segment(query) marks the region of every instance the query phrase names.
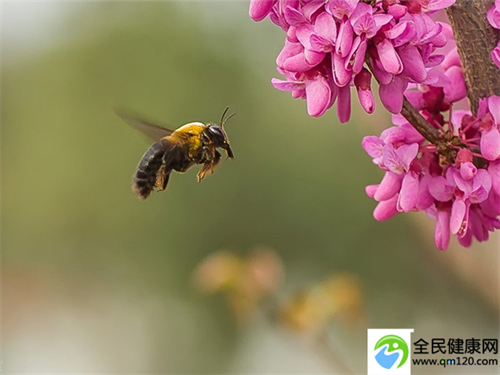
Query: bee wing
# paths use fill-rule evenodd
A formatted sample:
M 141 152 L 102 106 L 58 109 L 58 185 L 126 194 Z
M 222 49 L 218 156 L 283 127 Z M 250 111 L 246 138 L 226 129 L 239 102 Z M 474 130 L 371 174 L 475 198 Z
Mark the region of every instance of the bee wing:
M 141 119 L 129 114 L 119 110 L 115 109 L 115 113 L 124 121 L 145 135 L 155 140 L 159 140 L 163 138 L 172 134 L 175 131 L 153 123 L 149 121 Z

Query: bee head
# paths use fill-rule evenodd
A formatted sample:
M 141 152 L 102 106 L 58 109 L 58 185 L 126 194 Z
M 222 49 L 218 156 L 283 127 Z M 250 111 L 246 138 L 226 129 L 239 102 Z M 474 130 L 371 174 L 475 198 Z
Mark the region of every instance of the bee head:
M 207 129 L 208 136 L 213 144 L 217 148 L 222 148 L 226 151 L 229 158 L 234 158 L 233 154 L 228 141 L 227 136 L 225 132 L 219 125 L 210 124 Z
M 209 125 L 208 129 L 209 137 L 216 147 L 222 147 L 223 143 L 227 143 L 227 136 L 224 130 L 220 127 L 216 125 Z

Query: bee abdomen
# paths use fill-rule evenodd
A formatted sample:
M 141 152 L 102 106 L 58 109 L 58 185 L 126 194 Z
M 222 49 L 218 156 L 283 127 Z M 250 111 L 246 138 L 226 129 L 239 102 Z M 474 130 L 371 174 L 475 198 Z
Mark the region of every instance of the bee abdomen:
M 161 141 L 154 144 L 146 151 L 139 164 L 133 179 L 133 189 L 139 197 L 144 199 L 148 197 L 153 190 L 156 182 L 158 172 L 162 165 L 165 152 L 164 144 Z

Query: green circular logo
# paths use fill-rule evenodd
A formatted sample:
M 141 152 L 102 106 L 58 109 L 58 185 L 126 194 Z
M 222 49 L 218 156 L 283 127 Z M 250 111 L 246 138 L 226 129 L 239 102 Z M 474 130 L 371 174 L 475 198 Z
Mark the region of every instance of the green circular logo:
M 393 360 L 388 360 L 388 358 L 392 357 L 394 358 L 397 353 L 390 354 L 398 350 L 402 351 L 402 357 L 398 366 L 398 368 L 404 365 L 408 358 L 409 352 L 408 346 L 404 340 L 400 337 L 396 335 L 386 335 L 379 340 L 376 344 L 374 350 L 376 350 L 382 347 L 387 345 L 387 348 L 378 353 L 375 357 L 378 363 L 383 367 L 388 369 L 391 368 L 399 357 L 399 356 Z

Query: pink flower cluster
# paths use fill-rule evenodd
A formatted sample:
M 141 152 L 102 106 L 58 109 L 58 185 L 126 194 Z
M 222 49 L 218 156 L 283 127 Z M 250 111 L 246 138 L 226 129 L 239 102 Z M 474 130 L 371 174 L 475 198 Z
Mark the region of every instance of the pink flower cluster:
M 437 67 L 429 72 L 429 76 L 432 76 L 433 80 L 432 84 L 410 84 L 408 88 L 405 92 L 405 96 L 416 109 L 425 111 L 425 113 L 431 120 L 440 123 L 444 123 L 443 112 L 448 111 L 451 107 L 453 103 L 458 102 L 466 97 L 467 91 L 462 68 L 456 47 L 453 47 L 446 55 L 442 63 Z M 452 34 L 449 38 L 451 42 Z
M 487 18 L 491 26 L 497 29 L 500 29 L 500 0 L 495 0 L 494 4 L 487 13 Z M 496 48 L 495 47 L 491 53 L 491 56 L 496 66 L 500 68 L 500 41 L 499 41 Z
M 428 143 L 401 115 L 393 115 L 394 126 L 382 132 L 381 137 L 369 136 L 364 138 L 363 147 L 385 174 L 380 184 L 367 186 L 366 191 L 369 196 L 379 202 L 374 211 L 375 220 L 387 220 L 399 212 L 424 211 L 432 218 L 436 220 L 435 243 L 439 249 L 445 250 L 449 246 L 450 233 L 456 236 L 463 246 L 470 247 L 473 237 L 482 242 L 488 239 L 489 232 L 500 227 L 500 97 L 494 96 L 481 100 L 477 118 L 473 117 L 469 111 L 459 110 L 452 112 L 450 121 L 443 121 L 443 125 L 435 125 L 439 130 L 439 141 L 435 144 Z M 422 111 L 431 123 L 439 124 L 432 120 L 430 112 Z
M 477 116 L 466 110 L 459 110 L 467 93 L 463 72 L 450 25 L 445 22 L 436 22 L 431 15 L 454 4 L 456 0 L 251 0 L 250 15 L 257 22 L 267 17 L 286 32 L 285 44 L 276 61 L 278 72 L 285 76 L 285 80 L 271 79 L 275 88 L 291 92 L 293 97 L 306 99 L 308 113 L 312 116 L 321 116 L 337 101 L 337 114 L 342 123 L 350 119 L 351 105 L 350 88 L 355 85 L 361 106 L 368 113 L 374 112 L 374 101 L 371 89 L 372 72 L 378 82 L 381 101 L 393 115 L 394 126 L 382 132 L 381 137 L 369 136 L 364 138 L 363 147 L 373 160 L 385 173 L 381 183 L 366 187 L 367 195 L 378 202 L 373 214 L 376 220 L 386 220 L 400 212 L 425 211 L 428 216 L 436 220 L 435 242 L 438 249 L 447 249 L 452 233 L 463 246 L 469 247 L 474 239 L 485 242 L 492 230 L 500 229 L 500 96 L 493 96 L 480 100 Z M 438 133 L 437 140 L 430 136 L 428 141 L 400 115 L 405 97 Z M 496 0 L 486 15 L 491 26 L 500 30 L 500 0 Z M 500 41 L 490 54 L 494 62 L 500 69 Z
M 449 26 L 433 20 L 428 14 L 452 5 L 456 0 L 379 0 L 367 2 L 356 0 L 251 0 L 249 15 L 257 22 L 267 17 L 286 32 L 285 46 L 277 58 L 278 71 L 285 76 L 286 80 L 273 79 L 272 84 L 278 89 L 292 92 L 293 98 L 306 98 L 308 113 L 312 116 L 322 116 L 338 99 L 337 112 L 341 122 L 347 122 L 350 117 L 351 105 L 350 90 L 351 84 L 356 87 L 360 103 L 367 113 L 373 113 L 374 103 L 371 87 L 371 74 L 363 65 L 368 61 L 376 79 L 380 82 L 379 91 L 382 102 L 389 111 L 397 114 L 401 111 L 404 93 L 409 83 L 422 84 L 436 84 L 437 79 L 430 69 L 440 64 L 445 56 L 434 53 L 437 48 L 445 46 L 447 40 L 444 30 Z

